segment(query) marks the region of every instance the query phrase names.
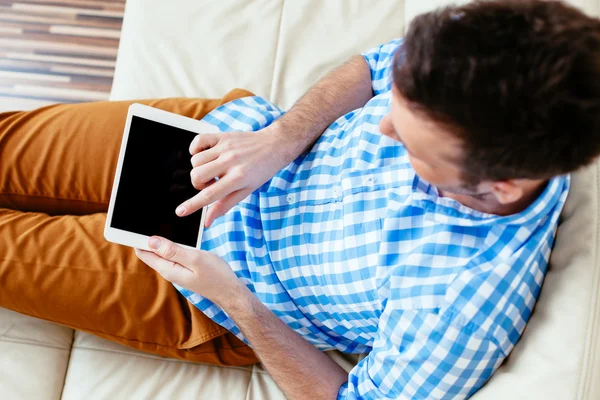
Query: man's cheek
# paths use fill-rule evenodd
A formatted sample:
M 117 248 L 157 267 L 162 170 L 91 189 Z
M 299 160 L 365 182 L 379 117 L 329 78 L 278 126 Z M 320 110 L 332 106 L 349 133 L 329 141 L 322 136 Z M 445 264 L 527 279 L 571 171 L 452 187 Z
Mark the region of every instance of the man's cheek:
M 409 156 L 409 160 L 413 169 L 419 177 L 429 182 L 430 183 L 432 183 L 429 178 L 429 173 L 427 172 L 427 168 L 425 168 L 422 164 L 422 162 Z
M 410 161 L 413 168 L 418 176 L 432 185 L 437 186 L 444 186 L 448 184 L 445 178 L 442 174 L 434 172 L 432 169 L 425 165 L 421 161 L 411 158 Z

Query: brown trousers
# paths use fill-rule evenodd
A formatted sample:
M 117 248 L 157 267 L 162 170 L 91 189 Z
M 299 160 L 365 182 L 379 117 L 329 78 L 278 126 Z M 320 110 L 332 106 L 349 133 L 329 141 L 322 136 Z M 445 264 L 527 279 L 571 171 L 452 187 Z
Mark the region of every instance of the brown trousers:
M 130 102 L 98 102 L 73 105 L 55 105 L 29 112 L 12 112 L 0 114 L 0 306 L 25 314 L 51 321 L 114 341 L 139 350 L 174 358 L 224 365 L 245 365 L 257 362 L 254 352 L 230 333 L 213 322 L 191 304 L 168 282 L 136 258 L 133 249 L 107 242 L 102 236 L 126 117 Z M 234 90 L 220 100 L 174 99 L 136 101 L 152 106 L 197 119 L 225 102 L 252 94 L 242 90 Z

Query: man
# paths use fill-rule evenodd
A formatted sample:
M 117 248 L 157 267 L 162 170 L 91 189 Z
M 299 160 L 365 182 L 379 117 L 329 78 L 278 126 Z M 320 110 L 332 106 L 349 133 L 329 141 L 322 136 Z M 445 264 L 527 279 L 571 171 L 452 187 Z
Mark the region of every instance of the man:
M 186 250 L 156 236 L 148 243 L 154 252 L 137 251 L 138 257 L 174 284 L 193 307 L 137 266 L 129 250 L 99 241 L 104 215 L 54 217 L 30 212 L 0 210 L 3 243 L 9 244 L 0 252 L 0 306 L 63 323 L 147 351 L 194 360 L 239 365 L 257 360 L 239 340 L 247 342 L 289 398 L 465 398 L 481 387 L 516 344 L 528 320 L 541 287 L 559 216 L 568 192 L 569 173 L 591 162 L 600 152 L 600 22 L 558 2 L 524 0 L 480 2 L 441 10 L 417 17 L 404 40 L 396 40 L 355 58 L 322 80 L 286 114 L 259 97 L 246 97 L 222 104 L 203 118 L 225 134 L 200 136 L 191 144 L 193 184 L 202 191 L 176 210 L 182 217 L 213 201 L 200 251 Z M 82 172 L 69 169 L 72 153 L 64 152 L 73 187 L 65 190 L 54 173 L 36 171 L 37 158 L 51 157 L 31 144 L 51 142 L 52 126 L 46 124 L 42 140 L 19 131 L 40 116 L 5 115 L 6 126 L 0 126 L 0 152 L 28 157 L 32 164 L 0 167 L 6 187 L 0 193 L 1 205 L 23 210 L 84 214 L 104 210 L 110 170 L 84 171 L 100 183 L 81 180 Z M 317 349 L 337 349 L 351 353 L 369 353 L 348 375 Z M 214 103 L 196 107 L 179 99 L 180 104 L 147 102 L 189 115 L 203 115 Z M 70 139 L 93 159 L 97 156 L 80 133 Z M 34 175 L 49 180 L 32 189 L 26 184 Z M 31 171 L 24 177 L 18 171 L 20 166 Z M 27 279 L 35 281 L 36 288 L 27 288 Z M 222 327 L 205 321 L 205 314 Z

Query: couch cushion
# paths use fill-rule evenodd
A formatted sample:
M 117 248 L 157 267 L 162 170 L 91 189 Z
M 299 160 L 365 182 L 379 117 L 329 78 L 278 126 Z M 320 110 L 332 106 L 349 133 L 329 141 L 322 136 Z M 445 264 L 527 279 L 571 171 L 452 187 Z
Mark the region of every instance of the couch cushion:
M 352 56 L 401 35 L 404 31 L 404 0 L 380 0 L 372 1 L 354 0 L 302 1 L 260 0 L 256 1 L 234 0 L 219 1 L 217 8 L 214 1 L 174 0 L 167 2 L 153 1 L 153 7 L 148 7 L 148 1 L 128 0 L 126 9 L 111 99 L 117 100 L 177 96 L 200 97 L 221 97 L 233 87 L 243 87 L 276 103 L 287 109 L 313 84 L 326 73 Z
M 207 0 L 203 1 L 189 0 L 127 0 L 118 56 L 121 68 L 116 68 L 111 96 L 112 100 L 166 97 L 196 97 L 219 98 L 234 87 L 242 87 L 267 97 L 270 92 L 283 0 Z
M 334 0 L 323 1 L 243 0 L 169 0 L 128 0 L 112 98 L 117 99 L 177 96 L 201 96 L 218 97 L 234 86 L 246 87 L 287 107 L 320 76 L 352 54 L 399 35 L 398 18 L 410 19 L 414 14 L 448 2 L 444 0 L 407 0 L 405 12 L 401 11 L 404 2 L 395 0 L 360 1 Z M 541 298 L 523 338 L 502 368 L 474 398 L 479 400 L 513 398 L 534 399 L 557 398 L 600 398 L 598 343 L 600 312 L 598 293 L 600 281 L 596 247 L 598 240 L 598 164 L 575 175 Z M 149 397 L 180 398 L 186 396 L 228 398 L 239 398 L 244 392 L 255 398 L 281 398 L 281 394 L 261 368 L 224 368 L 168 360 L 137 353 L 90 336 L 77 334 L 64 393 L 65 398 L 99 397 Z M 598 15 L 600 4 L 598 0 L 573 0 L 592 14 Z M 380 20 L 373 10 L 390 10 Z M 4 354 L 0 352 L 0 365 L 4 367 Z M 23 384 L 19 390 L 30 390 Z
M 76 332 L 72 350 L 62 400 L 80 399 L 84 393 L 86 399 L 131 398 L 175 399 L 238 399 L 257 400 L 268 399 L 272 400 L 284 399 L 284 395 L 261 365 L 242 367 L 222 367 L 174 360 L 137 351 L 86 333 Z M 337 352 L 328 352 L 329 356 L 348 371 L 358 362 L 358 356 L 344 355 Z
M 68 373 L 65 382 L 65 387 L 62 398 L 77 400 L 83 397 L 87 399 L 141 398 L 164 399 L 215 399 L 219 398 L 244 399 L 272 399 L 283 398 L 282 394 L 261 366 L 237 367 L 220 367 L 186 362 L 155 356 L 126 348 L 120 345 L 83 333 L 77 332 L 74 341 Z
M 402 1 L 327 0 L 329 1 L 287 1 L 282 8 L 282 13 L 272 85 L 269 98 L 276 104 L 287 109 L 323 76 L 352 56 L 389 41 L 393 38 L 401 37 L 404 31 L 404 9 Z
M 73 330 L 48 322 L 26 316 L 4 309 L 0 308 L 0 399 L 31 399 L 38 398 L 42 393 L 45 399 L 60 399 L 68 363 L 73 334 Z

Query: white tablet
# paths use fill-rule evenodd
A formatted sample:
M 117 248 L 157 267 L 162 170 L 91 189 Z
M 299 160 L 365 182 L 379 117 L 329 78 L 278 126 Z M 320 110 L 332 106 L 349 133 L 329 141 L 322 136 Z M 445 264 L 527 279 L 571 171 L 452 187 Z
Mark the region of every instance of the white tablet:
M 206 208 L 185 217 L 180 217 L 175 214 L 176 207 L 199 192 L 191 184 L 190 173 L 192 169 L 189 145 L 197 134 L 216 131 L 215 127 L 207 123 L 139 104 L 132 104 L 129 109 L 123 137 L 107 218 L 104 235 L 108 241 L 149 251 L 147 243 L 150 236 L 156 235 L 161 236 L 181 245 L 192 248 L 200 246 L 203 229 Z

